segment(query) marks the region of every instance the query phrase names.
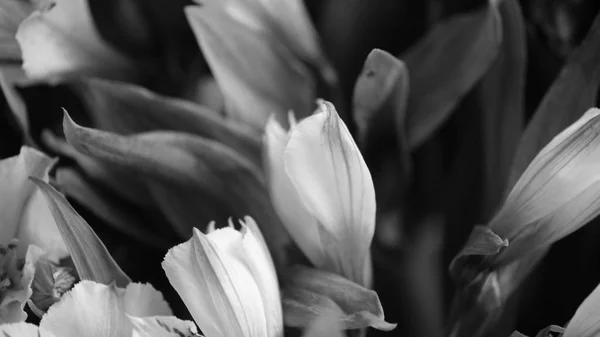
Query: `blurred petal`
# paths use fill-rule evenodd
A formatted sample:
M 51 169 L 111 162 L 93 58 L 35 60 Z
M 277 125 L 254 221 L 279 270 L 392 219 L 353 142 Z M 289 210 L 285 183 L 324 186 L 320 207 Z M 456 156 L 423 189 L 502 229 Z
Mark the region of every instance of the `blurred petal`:
M 22 215 L 26 208 L 27 202 L 36 187 L 32 182 L 28 180 L 29 176 L 41 177 L 50 165 L 52 160 L 44 154 L 34 149 L 27 147 L 22 147 L 20 155 L 1 160 L 0 161 L 0 244 L 6 244 L 18 234 L 18 228 Z
M 43 329 L 39 328 L 35 325 L 28 323 L 16 323 L 12 324 L 8 324 L 0 325 L 0 332 L 3 336 L 8 337 L 58 337 L 54 335 Z
M 128 316 L 133 326 L 133 333 L 132 337 L 185 337 L 202 336 L 197 332 L 197 328 L 193 322 L 181 320 L 173 316 L 157 316 L 140 318 L 138 317 Z
M 368 169 L 352 137 L 331 103 L 320 101 L 320 107 L 314 115 L 305 119 L 292 129 L 290 139 L 284 154 L 284 166 L 288 175 L 305 206 L 313 214 L 332 237 L 338 240 L 337 247 L 331 247 L 327 250 L 336 250 L 340 260 L 337 267 L 339 273 L 361 284 L 365 282 L 364 276 L 368 254 L 374 231 L 376 205 L 373 183 Z M 334 243 L 328 241 L 325 245 Z
M 64 0 L 56 0 L 56 4 L 48 9 L 37 11 L 24 20 L 17 32 L 16 37 L 23 54 L 23 67 L 29 78 L 42 79 L 52 79 L 57 76 L 83 72 L 87 74 L 96 74 L 107 72 L 117 77 L 121 77 L 128 73 L 129 61 L 103 41 L 96 30 L 87 1 L 83 0 L 68 1 Z
M 408 141 L 411 148 L 416 148 L 429 138 L 432 133 L 448 118 L 453 109 L 487 71 L 497 55 L 502 37 L 501 22 L 497 7 L 489 2 L 484 8 L 444 20 L 438 24 L 414 46 L 400 57 L 407 65 L 411 78 L 411 87 L 407 113 L 407 123 Z
M 83 336 L 96 337 L 126 336 L 131 335 L 131 324 L 123 312 L 123 289 L 118 288 L 113 285 L 109 286 L 89 281 L 81 281 L 70 291 L 63 295 L 60 301 L 51 307 L 41 321 L 39 327 L 61 337 L 79 337 Z
M 343 327 L 337 319 L 332 315 L 321 315 L 313 320 L 303 333 L 303 337 L 342 337 L 346 335 L 344 331 Z
M 17 42 L 15 39 L 15 35 L 20 24 L 35 9 L 36 3 L 42 1 L 18 0 L 4 0 L 0 2 L 0 60 L 15 60 L 17 61 L 21 59 L 21 52 Z
M 118 288 L 114 285 L 106 285 L 90 281 L 81 281 L 70 291 L 62 296 L 60 301 L 51 307 L 41 320 L 40 327 L 49 331 L 58 336 L 65 337 L 83 336 L 98 337 L 131 336 L 133 327 L 127 315 L 145 317 L 171 313 L 161 295 L 149 285 L 139 284 L 131 284 L 126 289 Z
M 26 249 L 26 245 L 33 244 L 43 249 L 50 260 L 57 262 L 61 259 L 68 256 L 69 252 L 51 213 L 46 200 L 40 190 L 36 189 L 31 196 L 25 208 L 19 229 L 18 236 L 20 244 Z
M 120 82 L 97 79 L 87 79 L 73 83 L 72 88 L 80 94 L 91 115 L 94 126 L 99 129 L 123 135 L 128 135 L 142 132 L 158 130 L 170 130 L 190 133 L 217 141 L 230 147 L 253 162 L 256 166 L 260 168 L 260 135 L 248 125 L 227 119 L 204 106 L 195 104 L 186 100 L 163 96 L 159 95 L 140 86 Z
M 318 42 L 318 35 L 311 21 L 303 0 L 255 0 L 260 3 L 275 21 L 277 25 L 276 31 L 284 35 L 285 40 L 293 51 L 305 60 L 313 61 L 317 61 L 323 58 L 322 52 Z
M 289 139 L 289 133 L 285 131 L 275 119 L 271 117 L 267 123 L 264 136 L 263 143 L 265 148 L 264 153 L 264 165 L 268 179 L 269 190 L 272 202 L 277 213 L 282 220 L 284 225 L 296 243 L 312 263 L 317 266 L 321 266 L 325 265 L 325 253 L 320 245 L 314 244 L 320 241 L 318 224 L 316 219 L 304 206 L 296 190 L 284 169 L 284 152 Z
M 598 315 L 600 308 L 600 284 L 593 291 L 582 303 L 577 310 L 565 329 L 563 337 L 596 337 L 600 332 L 600 318 Z
M 47 183 L 34 177 L 32 180 L 42 192 L 48 203 L 50 209 L 71 256 L 80 278 L 86 280 L 90 280 L 106 284 L 110 284 L 114 282 L 119 286 L 123 287 L 127 285 L 131 282 L 130 278 L 125 274 L 114 260 L 100 239 L 86 221 L 76 212 L 63 195 Z
M 260 21 L 256 22 L 257 18 L 239 8 L 244 5 L 229 1 L 225 7 L 212 3 L 205 3 L 201 6 L 190 6 L 186 8 L 186 14 L 204 55 L 224 95 L 227 113 L 237 119 L 245 121 L 258 129 L 262 129 L 270 115 L 275 114 L 279 122 L 285 124 L 287 111 L 292 110 L 301 116 L 306 116 L 310 111 L 310 104 L 314 98 L 315 84 L 307 69 L 268 29 L 264 29 Z
M 384 312 L 377 293 L 336 274 L 331 273 L 311 268 L 298 266 L 286 271 L 287 281 L 283 290 L 284 297 L 283 302 L 285 322 L 287 326 L 298 327 L 305 327 L 321 315 L 328 315 L 334 317 L 338 323 L 343 324 L 344 329 L 359 329 L 370 327 L 385 331 L 393 330 L 397 325 L 385 321 Z

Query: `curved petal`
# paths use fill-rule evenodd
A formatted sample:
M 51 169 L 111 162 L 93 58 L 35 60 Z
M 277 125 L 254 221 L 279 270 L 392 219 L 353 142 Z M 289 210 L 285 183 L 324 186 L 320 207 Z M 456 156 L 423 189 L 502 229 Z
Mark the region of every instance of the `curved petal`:
M 518 256 L 522 256 L 526 252 L 547 246 L 578 229 L 600 212 L 600 173 L 597 168 L 600 157 L 600 109 L 590 109 L 576 122 L 563 131 L 541 150 L 522 175 L 507 198 L 505 204 L 489 224 L 490 229 L 499 236 L 508 240 L 509 244 L 498 256 L 496 263 L 508 264 Z
M 321 49 L 318 42 L 318 36 L 316 31 L 310 20 L 307 10 L 302 0 L 258 0 L 278 25 L 276 30 L 281 32 L 284 36 L 291 49 L 305 60 L 316 61 L 320 61 L 323 57 Z
M 339 117 L 333 105 L 325 101 L 319 101 L 319 108 L 315 114 L 305 119 L 292 129 L 290 139 L 284 154 L 284 166 L 288 175 L 305 206 L 318 220 L 334 239 L 324 244 L 345 245 L 337 248 L 335 253 L 342 261 L 338 262 L 344 275 L 358 282 L 363 283 L 365 263 L 374 232 L 376 207 L 374 188 L 370 173 L 361 154 L 344 123 Z
M 188 241 L 169 250 L 162 265 L 171 284 L 179 294 L 202 331 L 207 335 L 212 337 L 241 336 L 246 337 L 257 336 L 266 336 L 266 324 L 260 291 L 250 272 L 243 262 L 242 237 L 241 233 L 231 228 L 222 228 L 205 235 L 195 228 L 193 237 Z
M 16 37 L 23 55 L 23 67 L 29 78 L 42 79 L 51 79 L 57 76 L 83 72 L 87 74 L 96 74 L 108 71 L 116 77 L 120 77 L 127 73 L 131 65 L 127 59 L 103 41 L 95 27 L 87 1 L 81 0 L 56 0 L 56 5 L 48 9 L 34 12 L 26 19 L 22 23 L 17 32 Z
M 151 284 L 131 283 L 125 288 L 124 297 L 124 310 L 126 314 L 136 317 L 161 316 L 169 316 L 173 314 L 168 304 L 165 300 L 161 292 L 157 291 Z
M 54 262 L 58 262 L 59 260 L 68 256 L 69 252 L 51 213 L 46 200 L 41 191 L 36 189 L 32 194 L 27 203 L 23 212 L 19 228 L 18 229 L 19 247 L 26 248 L 29 244 L 33 244 L 43 249 L 46 254 L 48 259 Z M 47 181 L 47 177 L 43 180 Z
M 28 199 L 35 189 L 35 185 L 27 179 L 30 176 L 42 176 L 52 161 L 50 158 L 35 149 L 23 146 L 19 155 L 5 159 L 0 160 L 0 244 L 6 244 L 17 235 L 18 226 Z
M 28 323 L 16 323 L 12 324 L 8 324 L 0 325 L 0 333 L 2 333 L 2 336 L 9 337 L 56 337 L 55 335 L 48 332 L 43 329 L 38 328 L 38 326 Z
M 283 335 L 283 320 L 281 300 L 278 281 L 273 261 L 271 257 L 263 237 L 257 225 L 251 217 L 246 217 L 242 223 L 242 242 L 244 253 L 244 259 L 260 291 L 264 307 L 268 333 L 266 337 L 278 337 Z
M 132 332 L 132 327 L 130 322 L 123 312 L 123 296 L 124 290 L 112 285 L 108 286 L 90 281 L 81 281 L 70 291 L 64 294 L 60 301 L 52 306 L 43 317 L 39 327 L 61 337 L 100 337 L 129 336 Z
M 289 139 L 289 135 L 273 117 L 268 120 L 263 139 L 264 152 L 264 165 L 268 179 L 269 191 L 274 208 L 281 219 L 285 227 L 293 239 L 303 252 L 314 265 L 322 267 L 325 263 L 325 254 L 321 246 L 315 243 L 320 242 L 318 224 L 316 219 L 304 206 L 296 190 L 284 169 L 284 152 Z

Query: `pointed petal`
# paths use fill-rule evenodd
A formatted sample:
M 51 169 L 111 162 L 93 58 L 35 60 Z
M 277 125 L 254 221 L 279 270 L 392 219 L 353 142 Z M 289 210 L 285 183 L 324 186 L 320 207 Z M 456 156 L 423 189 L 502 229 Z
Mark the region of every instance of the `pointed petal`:
M 23 56 L 23 67 L 29 77 L 37 79 L 51 79 L 57 76 L 83 72 L 87 74 L 99 74 L 107 71 L 119 78 L 127 73 L 130 66 L 129 61 L 103 41 L 93 24 L 94 22 L 87 1 L 79 0 L 72 1 L 58 0 L 52 8 L 34 12 L 26 19 L 25 19 L 17 31 L 16 38 L 19 43 Z
M 534 249 L 543 248 L 539 244 L 549 245 L 581 227 L 600 211 L 600 174 L 595 166 L 600 160 L 600 137 L 597 132 L 600 128 L 600 109 L 590 109 L 584 116 L 553 139 L 534 159 L 515 185 L 502 208 L 490 223 L 490 229 L 501 237 L 508 239 L 509 245 L 501 254 L 506 260 L 501 263 L 509 263 L 512 257 L 523 254 L 517 252 L 517 247 L 525 248 L 530 251 Z
M 256 18 L 241 11 L 234 11 L 236 4 L 230 1 L 225 9 L 218 4 L 205 3 L 201 6 L 186 6 L 186 14 L 203 53 L 223 93 L 227 112 L 235 118 L 246 121 L 259 129 L 263 128 L 269 116 L 274 113 L 280 123 L 286 123 L 285 114 L 291 109 L 301 116 L 306 116 L 310 111 L 310 106 L 315 94 L 315 82 L 305 66 L 278 40 L 274 38 L 273 33 L 254 22 Z
M 323 54 L 319 45 L 318 36 L 315 28 L 312 24 L 303 0 L 258 0 L 275 21 L 279 32 L 284 35 L 290 47 L 293 51 L 304 59 L 315 62 L 323 59 Z
M 85 279 L 107 284 L 114 282 L 118 285 L 123 287 L 131 282 L 130 278 L 125 274 L 114 260 L 104 245 L 86 221 L 76 212 L 63 195 L 47 183 L 37 178 L 32 178 L 32 180 L 39 188 L 48 202 L 52 215 L 67 246 L 74 264 L 81 279 Z
M 193 322 L 181 320 L 173 316 L 162 316 L 144 317 L 144 318 L 129 316 L 130 321 L 133 325 L 133 333 L 132 337 L 188 337 L 201 336 L 197 331 L 197 329 Z
M 562 337 L 592 337 L 597 336 L 600 332 L 600 320 L 598 316 L 598 313 L 600 309 L 600 284 L 593 291 L 581 304 L 568 324 Z
M 272 202 L 277 213 L 293 239 L 303 252 L 314 265 L 322 267 L 325 263 L 325 253 L 320 245 L 315 245 L 316 242 L 320 242 L 318 224 L 316 219 L 304 206 L 296 189 L 284 169 L 284 152 L 290 136 L 272 116 L 267 123 L 263 139 L 264 149 L 264 165 L 268 179 L 269 190 Z
M 29 176 L 41 177 L 51 163 L 51 159 L 42 153 L 32 148 L 26 147 L 22 147 L 19 155 L 5 159 L 0 161 L 0 220 L 3 224 L 0 227 L 0 244 L 6 244 L 13 238 L 15 238 L 18 232 L 18 226 L 27 201 L 35 189 L 35 185 L 28 180 Z
M 158 316 L 169 316 L 173 314 L 168 304 L 165 300 L 161 292 L 158 291 L 150 284 L 131 283 L 125 288 L 124 297 L 124 309 L 126 314 L 137 317 Z
M 123 311 L 123 290 L 118 288 L 113 285 L 109 286 L 89 281 L 81 281 L 70 291 L 64 294 L 59 302 L 53 305 L 43 317 L 39 327 L 61 337 L 102 337 L 125 336 L 131 335 L 132 328 L 131 324 Z
M 5 337 L 56 337 L 56 336 L 43 329 L 38 328 L 38 326 L 28 323 L 15 323 L 13 324 L 8 324 L 0 325 L 0 333 Z
M 373 237 L 376 209 L 374 188 L 371 176 L 362 156 L 348 130 L 331 103 L 320 101 L 320 106 L 316 114 L 303 120 L 292 130 L 289 142 L 284 154 L 284 163 L 286 172 L 304 204 L 330 234 L 345 245 L 352 246 L 352 250 L 340 255 L 343 260 L 341 268 L 345 276 L 362 283 L 366 258 Z M 336 247 L 339 254 L 343 247 Z
M 190 240 L 171 249 L 167 254 L 163 263 L 163 267 L 171 284 L 179 294 L 202 331 L 209 336 L 255 336 L 254 331 L 250 331 L 250 324 L 263 324 L 262 333 L 266 335 L 264 312 L 260 292 L 249 271 L 239 260 L 243 253 L 241 249 L 241 234 L 231 228 L 223 228 L 210 233 L 210 238 L 199 231 L 194 229 L 194 235 Z
M 279 286 L 274 264 L 262 235 L 258 227 L 252 218 L 246 217 L 241 231 L 243 236 L 242 240 L 245 262 L 253 277 L 258 286 L 264 307 L 268 333 L 266 337 L 277 337 L 283 335 L 283 319 Z

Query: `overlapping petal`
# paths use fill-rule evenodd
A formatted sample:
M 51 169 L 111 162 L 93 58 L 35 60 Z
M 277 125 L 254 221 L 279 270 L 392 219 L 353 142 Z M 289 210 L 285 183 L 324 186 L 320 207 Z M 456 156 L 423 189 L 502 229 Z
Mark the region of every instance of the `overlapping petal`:
M 200 328 L 209 337 L 222 337 L 237 336 L 256 337 L 265 336 L 272 337 L 281 336 L 283 327 L 278 287 L 272 261 L 267 252 L 263 239 L 252 220 L 248 218 L 240 231 L 236 231 L 232 226 L 215 230 L 212 224 L 207 235 L 195 229 L 193 236 L 190 240 L 171 249 L 166 255 L 163 266 L 169 280 L 184 302 Z
M 23 55 L 23 67 L 29 78 L 42 79 L 54 79 L 59 76 L 64 76 L 78 73 L 93 74 L 105 73 L 112 74 L 114 78 L 120 78 L 129 72 L 131 65 L 129 60 L 102 40 L 95 26 L 87 1 L 81 0 L 70 1 L 64 0 L 57 0 L 54 6 L 36 11 L 23 21 L 17 32 L 16 37 Z
M 46 251 L 49 258 L 55 261 L 69 254 L 43 197 L 34 184 L 29 180 L 30 176 L 47 179 L 47 171 L 52 162 L 50 158 L 35 149 L 23 146 L 19 155 L 5 159 L 0 162 L 0 244 L 6 244 L 15 237 L 20 240 L 19 255 L 24 257 L 28 244 L 34 244 Z
M 126 289 L 118 288 L 114 285 L 106 285 L 90 281 L 82 281 L 62 297 L 60 301 L 51 307 L 43 317 L 40 323 L 40 328 L 60 337 L 79 337 L 83 336 L 98 337 L 131 336 L 134 327 L 127 315 L 138 317 L 149 317 L 159 315 L 171 315 L 170 309 L 160 293 L 149 285 L 141 284 L 130 284 Z
M 316 113 L 292 127 L 288 135 L 272 120 L 267 127 L 265 141 L 267 163 L 271 194 L 274 204 L 286 227 L 302 250 L 317 267 L 326 269 L 344 276 L 360 284 L 368 286 L 370 281 L 369 251 L 374 232 L 376 208 L 374 186 L 367 166 L 351 135 L 331 103 L 319 100 L 319 107 Z

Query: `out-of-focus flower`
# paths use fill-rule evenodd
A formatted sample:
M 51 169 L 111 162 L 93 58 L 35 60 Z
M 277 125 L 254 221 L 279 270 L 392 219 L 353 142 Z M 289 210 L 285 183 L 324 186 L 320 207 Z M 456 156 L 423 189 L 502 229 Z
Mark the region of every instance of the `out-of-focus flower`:
M 287 132 L 272 118 L 268 123 L 264 137 L 265 159 L 272 200 L 288 231 L 303 252 L 316 267 L 336 273 L 368 288 L 371 282 L 370 247 L 374 232 L 376 204 L 373 183 L 368 169 L 361 154 L 348 130 L 331 103 L 321 100 L 316 113 L 297 124 L 291 117 L 292 128 Z
M 280 337 L 283 333 L 283 324 L 279 288 L 274 266 L 261 234 L 253 219 L 247 216 L 241 224 L 241 231 L 235 230 L 231 221 L 228 227 L 214 230 L 214 223 L 209 224 L 208 235 L 194 229 L 193 237 L 188 241 L 172 248 L 165 257 L 163 267 L 170 282 L 185 303 L 192 316 L 206 337 Z
M 21 60 L 21 51 L 15 37 L 20 24 L 34 11 L 50 5 L 50 0 L 4 0 L 0 2 L 0 60 L 4 61 L 9 60 Z
M 600 110 L 595 108 L 589 110 L 578 120 L 558 135 L 539 152 L 516 183 L 502 206 L 487 226 L 476 226 L 463 250 L 456 256 L 450 267 L 451 272 L 464 289 L 466 297 L 475 296 L 475 304 L 490 313 L 498 310 L 530 271 L 549 246 L 580 228 L 600 213 Z
M 62 258 L 68 256 L 68 252 L 43 196 L 29 179 L 30 176 L 47 178 L 47 172 L 52 160 L 39 151 L 23 146 L 19 155 L 0 161 L 0 299 L 0 323 L 23 321 L 27 317 L 23 309 L 24 304 L 31 295 L 31 283 L 34 276 L 35 265 L 40 256 L 45 254 L 45 258 L 55 262 Z
M 22 22 L 16 34 L 16 38 L 21 48 L 23 60 L 23 69 L 30 78 L 37 79 L 54 80 L 59 77 L 83 73 L 90 75 L 105 74 L 112 74 L 112 78 L 122 78 L 131 72 L 132 62 L 103 40 L 95 27 L 87 1 L 81 0 L 71 1 L 57 0 L 53 6 L 47 6 L 34 12 Z
M 144 324 L 139 322 L 147 322 L 151 324 L 156 321 L 163 322 L 163 330 L 172 329 L 173 325 L 183 332 L 188 333 L 183 336 L 191 336 L 196 332 L 193 323 L 177 320 L 170 316 L 172 311 L 164 300 L 162 294 L 147 284 L 132 283 L 125 288 L 119 288 L 114 285 L 106 285 L 90 281 L 82 281 L 62 297 L 60 301 L 51 307 L 41 320 L 39 327 L 25 323 L 12 324 L 0 326 L 0 331 L 6 334 L 23 337 L 34 336 L 79 337 L 83 336 L 102 337 L 132 336 L 135 331 L 140 330 L 139 326 Z
M 231 117 L 245 121 L 258 129 L 262 129 L 270 115 L 274 114 L 280 123 L 286 124 L 285 112 L 292 109 L 301 117 L 310 114 L 310 106 L 315 98 L 316 85 L 319 75 L 331 87 L 337 87 L 336 76 L 320 48 L 316 32 L 311 23 L 302 1 L 297 0 L 283 1 L 261 0 L 242 1 L 238 0 L 202 1 L 201 6 L 190 6 L 186 8 L 186 14 L 204 55 L 224 95 L 226 111 Z M 311 72 L 314 68 L 318 73 Z

